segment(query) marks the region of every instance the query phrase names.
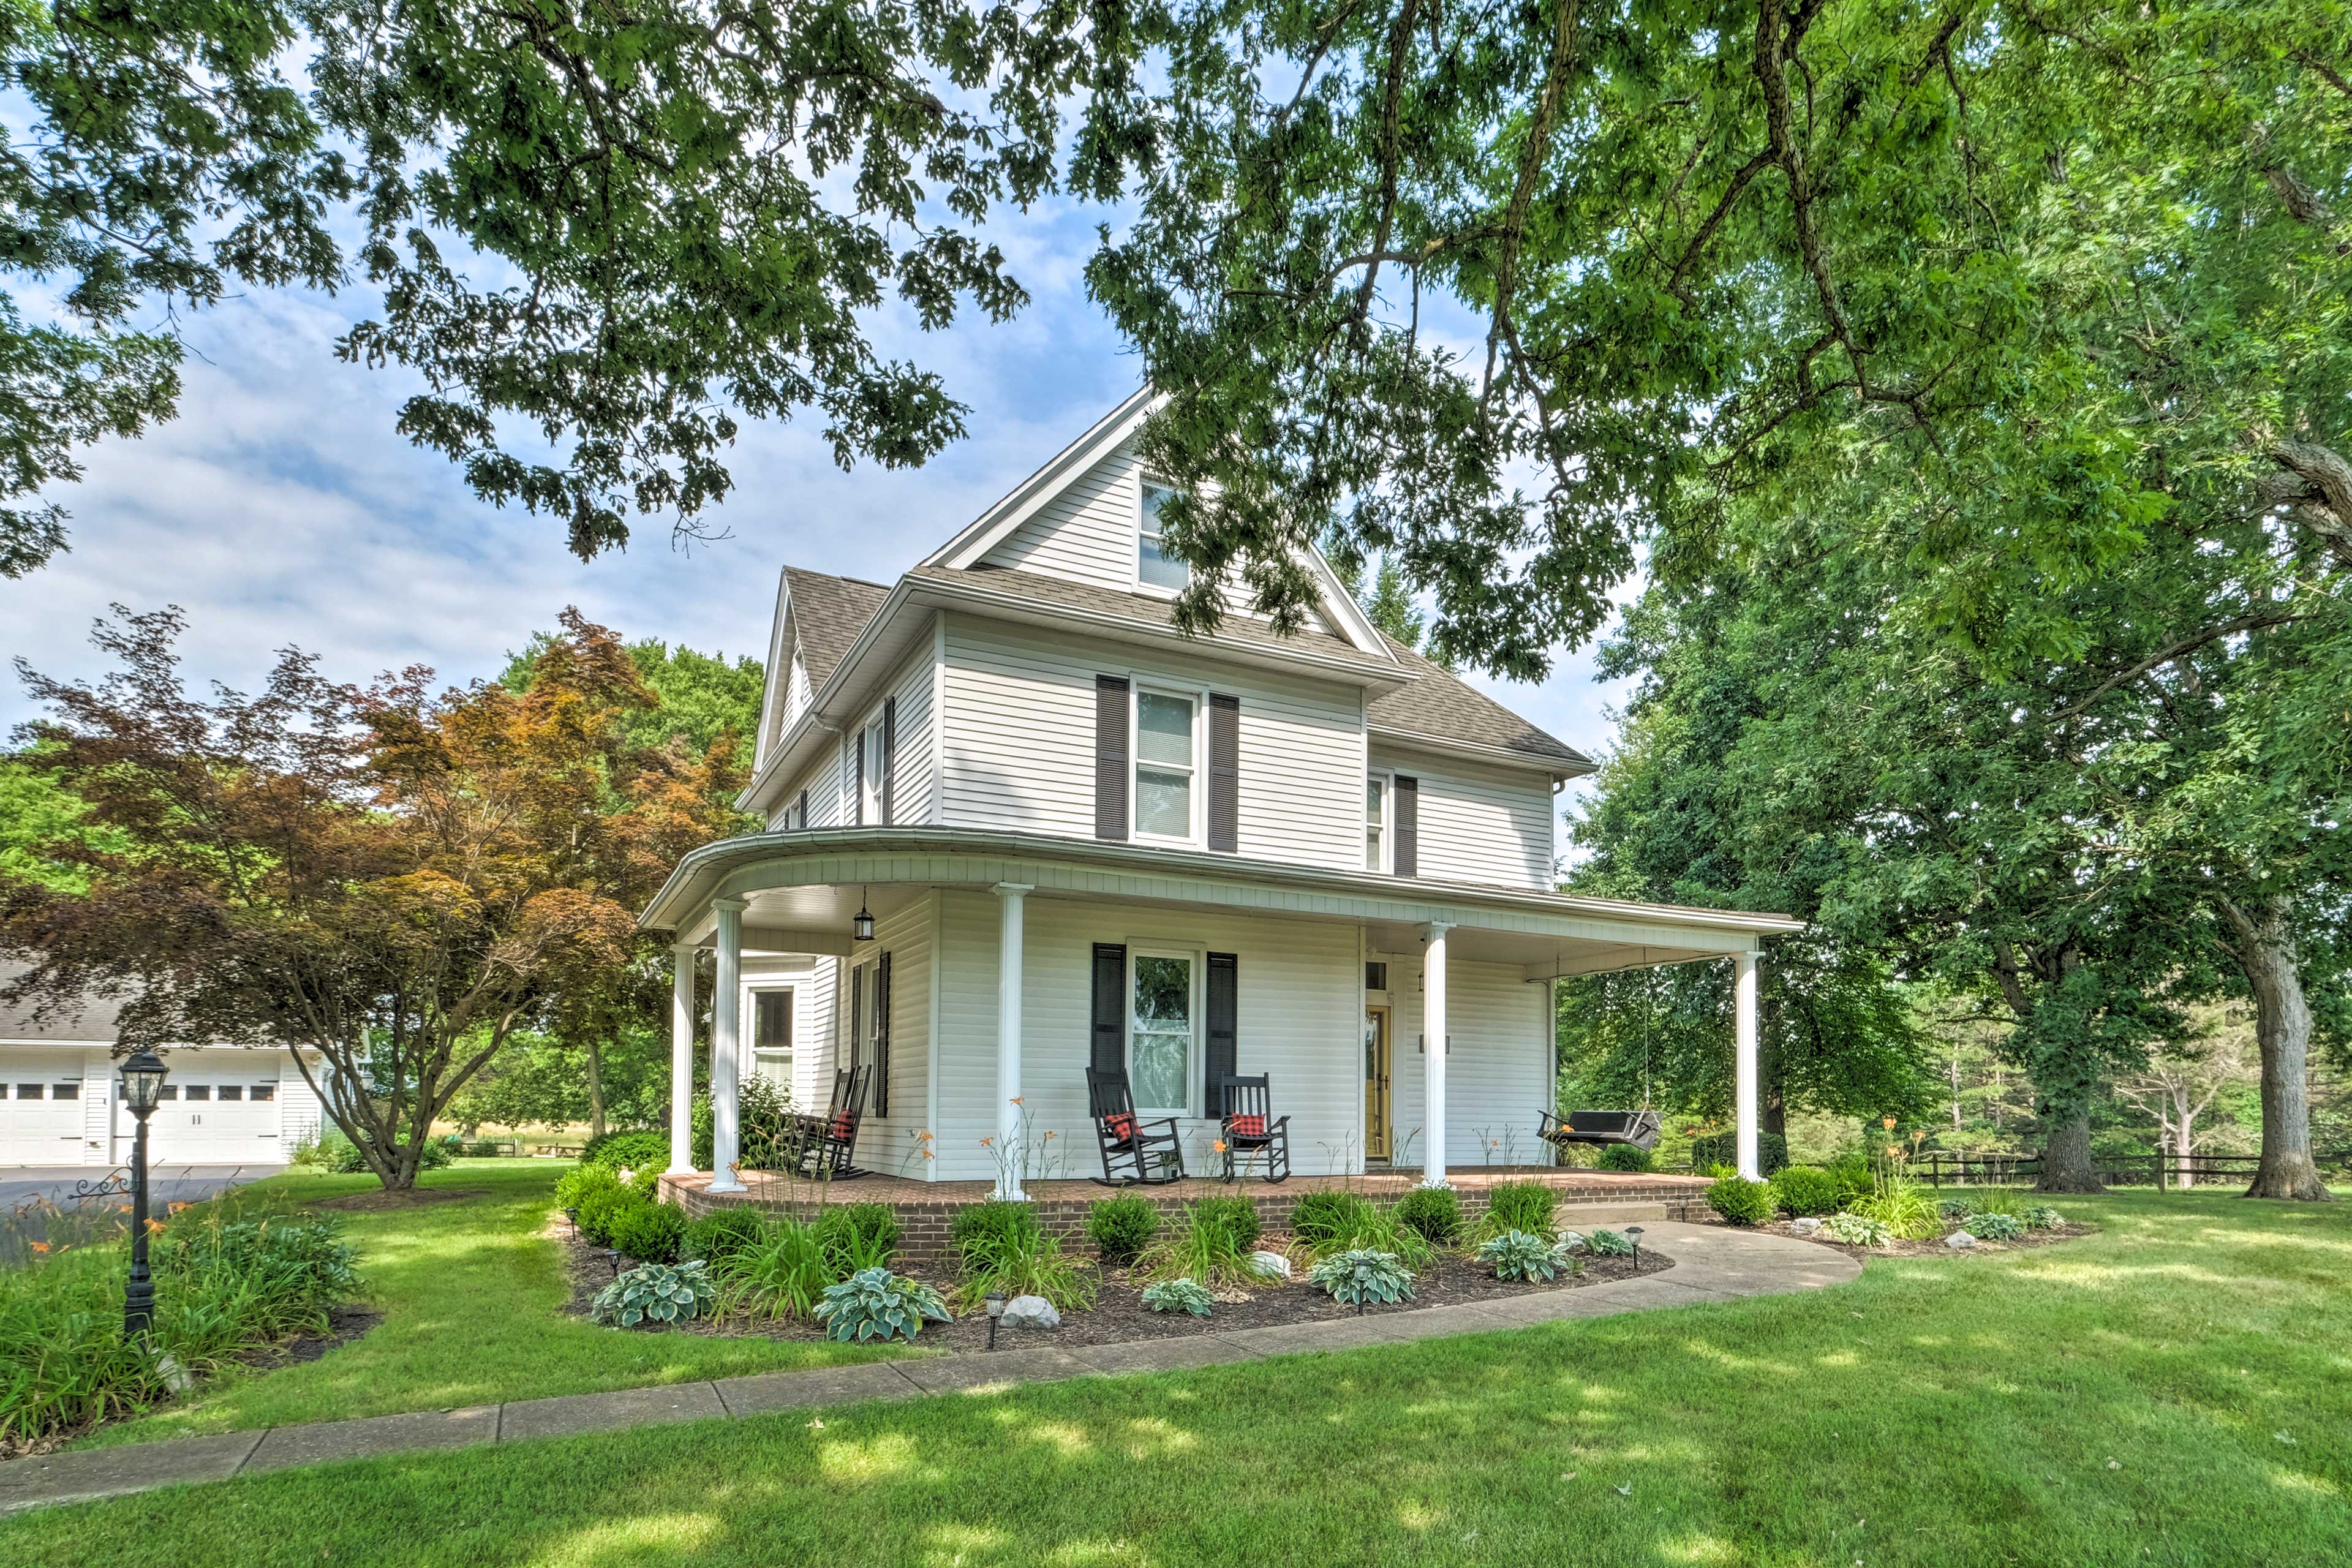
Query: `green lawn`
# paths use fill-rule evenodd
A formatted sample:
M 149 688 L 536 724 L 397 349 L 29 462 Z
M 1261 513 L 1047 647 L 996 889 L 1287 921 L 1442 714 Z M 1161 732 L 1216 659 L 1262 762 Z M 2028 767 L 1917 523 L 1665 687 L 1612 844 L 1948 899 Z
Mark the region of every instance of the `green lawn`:
M 87 1446 L 694 1380 L 877 1357 L 880 1352 L 816 1343 L 626 1333 L 560 1315 L 565 1293 L 556 1243 L 541 1237 L 555 1181 L 570 1163 L 525 1159 L 466 1162 L 424 1177 L 424 1185 L 481 1193 L 483 1197 L 342 1216 L 384 1321 L 364 1337 L 313 1363 L 209 1384 L 192 1400 L 100 1429 Z M 304 1201 L 375 1190 L 373 1177 L 288 1174 L 246 1189 L 232 1202 Z
M 341 1563 L 656 1568 L 690 1564 L 1483 1563 L 1714 1565 L 2241 1564 L 2296 1568 L 2352 1561 L 2352 1205 L 2304 1210 L 2197 1194 L 2064 1203 L 2105 1232 L 2043 1251 L 1876 1263 L 1840 1289 L 1144 1379 L 1087 1380 L 998 1394 L 689 1426 L 293 1472 L 27 1516 L 0 1527 L 0 1562 L 113 1567 Z

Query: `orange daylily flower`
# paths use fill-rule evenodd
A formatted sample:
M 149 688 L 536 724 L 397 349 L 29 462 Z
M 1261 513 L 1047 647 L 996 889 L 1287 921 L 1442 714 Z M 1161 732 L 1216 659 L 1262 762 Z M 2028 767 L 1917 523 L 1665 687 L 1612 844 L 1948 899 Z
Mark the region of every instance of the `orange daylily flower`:
M 1057 1132 L 1053 1130 L 1047 1130 L 1044 1135 L 1045 1139 L 1050 1141 L 1057 1136 Z
M 50 1249 L 50 1245 L 45 1241 L 35 1241 L 29 1244 L 31 1251 L 37 1254 L 47 1254 Z
M 992 1147 L 995 1140 L 992 1137 L 982 1137 L 979 1142 L 981 1146 L 985 1147 Z
M 191 1206 L 191 1203 L 184 1201 L 171 1202 L 167 1206 L 167 1214 L 176 1215 Z
M 1011 1097 L 1010 1103 L 1018 1106 L 1024 1103 L 1024 1097 Z
M 160 1220 L 151 1217 L 146 1222 L 148 1229 L 151 1234 L 160 1235 L 164 1231 L 165 1227 L 163 1223 Z
M 928 1160 L 935 1159 L 936 1155 L 934 1152 L 927 1148 L 923 1152 L 923 1157 Z
M 1213 1141 L 1212 1149 L 1213 1152 L 1223 1152 L 1226 1151 L 1227 1145 L 1223 1140 Z

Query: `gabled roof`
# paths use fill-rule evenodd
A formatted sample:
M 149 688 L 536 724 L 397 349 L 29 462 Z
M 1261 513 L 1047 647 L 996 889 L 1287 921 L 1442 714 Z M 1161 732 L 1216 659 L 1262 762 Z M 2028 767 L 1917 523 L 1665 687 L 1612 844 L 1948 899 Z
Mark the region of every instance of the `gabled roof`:
M 1175 628 L 1174 601 L 1161 596 L 1122 592 L 1083 582 L 1016 569 L 984 565 L 967 569 L 924 564 L 908 574 L 915 581 L 970 584 L 1040 603 Z M 1367 655 L 1347 640 L 1324 632 L 1304 631 L 1287 637 L 1277 634 L 1266 623 L 1235 613 L 1225 616 L 1213 635 L 1218 641 L 1365 663 Z
M 1423 738 L 1433 743 L 1483 746 L 1559 763 L 1573 773 L 1591 773 L 1596 765 L 1589 759 L 1392 637 L 1388 639 L 1392 651 L 1419 679 L 1370 700 L 1366 719 L 1376 733 L 1406 740 Z
M 787 565 L 783 569 L 792 616 L 798 633 L 800 651 L 812 688 L 822 687 L 854 644 L 859 633 L 880 608 L 889 591 L 887 586 L 860 579 L 832 575 Z

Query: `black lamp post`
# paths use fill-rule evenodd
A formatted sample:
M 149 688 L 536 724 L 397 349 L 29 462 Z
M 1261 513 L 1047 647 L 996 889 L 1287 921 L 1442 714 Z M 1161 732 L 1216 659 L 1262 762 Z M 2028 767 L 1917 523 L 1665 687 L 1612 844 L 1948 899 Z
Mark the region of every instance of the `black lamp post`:
M 995 1348 L 997 1328 L 1006 1305 L 1006 1297 L 999 1290 L 990 1292 L 985 1299 L 985 1309 L 989 1322 L 989 1330 L 987 1348 L 992 1351 Z
M 149 1208 L 147 1146 L 149 1119 L 159 1101 L 162 1085 L 168 1070 L 164 1063 L 152 1052 L 141 1049 L 124 1061 L 120 1075 L 121 1097 L 137 1121 L 132 1155 L 132 1205 L 131 1264 L 126 1293 L 125 1325 L 127 1337 L 143 1337 L 149 1330 L 153 1310 L 153 1289 L 149 1268 L 148 1228 Z
M 1639 1256 L 1640 1237 L 1644 1234 L 1643 1227 L 1637 1226 L 1629 1226 L 1624 1233 L 1633 1245 L 1633 1265 L 1638 1274 L 1639 1268 Z

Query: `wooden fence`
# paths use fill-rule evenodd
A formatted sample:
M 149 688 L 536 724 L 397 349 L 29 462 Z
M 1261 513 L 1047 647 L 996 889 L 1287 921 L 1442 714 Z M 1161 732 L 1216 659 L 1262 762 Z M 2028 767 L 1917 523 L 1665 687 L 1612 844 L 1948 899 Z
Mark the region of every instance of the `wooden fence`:
M 2109 1185 L 2151 1185 L 2160 1189 L 2227 1184 L 2249 1181 L 2260 1167 L 2258 1154 L 2198 1154 L 2187 1155 L 2160 1154 L 2094 1156 L 2094 1163 L 2100 1180 Z M 1927 1151 L 1915 1154 L 1907 1163 L 1911 1174 L 1936 1185 L 2031 1184 L 2039 1175 L 2040 1155 L 2029 1152 L 1967 1152 Z M 2352 1160 L 2352 1149 L 2317 1153 L 2315 1162 L 2324 1169 L 2340 1169 Z

